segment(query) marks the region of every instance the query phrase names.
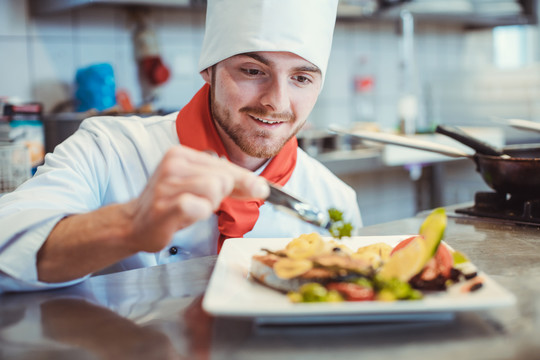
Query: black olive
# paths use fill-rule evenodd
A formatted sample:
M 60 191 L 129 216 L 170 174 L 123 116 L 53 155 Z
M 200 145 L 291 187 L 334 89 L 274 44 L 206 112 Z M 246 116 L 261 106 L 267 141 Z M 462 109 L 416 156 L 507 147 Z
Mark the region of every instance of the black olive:
M 465 279 L 469 280 L 477 276 L 477 272 L 473 272 L 473 273 L 464 274 Z
M 470 287 L 470 292 L 473 292 L 479 289 L 483 286 L 483 283 L 479 282 L 474 284 Z

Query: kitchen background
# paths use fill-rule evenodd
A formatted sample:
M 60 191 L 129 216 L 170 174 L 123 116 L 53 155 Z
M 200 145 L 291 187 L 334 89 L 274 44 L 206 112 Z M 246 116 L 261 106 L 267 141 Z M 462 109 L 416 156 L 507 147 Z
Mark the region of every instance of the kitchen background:
M 436 124 L 499 128 L 507 143 L 535 141 L 536 134 L 504 127 L 493 121 L 494 117 L 540 120 L 540 52 L 536 1 L 486 0 L 417 0 L 401 5 L 411 11 L 414 22 L 414 37 L 409 37 L 408 19 L 394 7 L 382 15 L 369 16 L 369 6 L 377 2 L 364 0 L 341 0 L 338 20 L 325 85 L 304 133 L 311 134 L 333 122 L 347 127 L 368 126 L 387 132 L 398 129 L 405 114 L 412 109 L 403 102 L 404 95 L 413 95 L 417 102 L 412 111 L 418 115 L 416 131 L 429 131 Z M 75 76 L 78 70 L 92 65 L 106 63 L 112 65 L 116 89 L 125 91 L 135 108 L 151 104 L 151 111 L 176 111 L 186 104 L 203 83 L 197 71 L 197 63 L 204 30 L 204 7 L 200 5 L 156 6 L 137 8 L 115 5 L 88 5 L 50 12 L 41 6 L 62 1 L 0 0 L 0 96 L 7 102 L 39 103 L 43 105 L 44 123 L 54 112 L 69 111 L 76 90 Z M 366 225 L 413 215 L 417 211 L 434 206 L 472 201 L 475 192 L 486 188 L 470 159 L 427 161 L 413 158 L 400 164 L 376 163 L 371 167 L 360 166 L 358 159 L 340 169 L 331 166 L 349 147 L 345 146 L 330 157 L 319 148 L 314 152 L 358 191 L 358 199 Z M 158 86 L 150 87 L 142 81 L 135 54 L 141 55 L 141 48 L 135 45 L 135 32 L 141 21 L 155 38 L 149 39 L 152 54 L 157 55 L 170 76 Z M 146 105 L 149 93 L 153 100 Z M 359 109 L 359 103 L 368 104 Z

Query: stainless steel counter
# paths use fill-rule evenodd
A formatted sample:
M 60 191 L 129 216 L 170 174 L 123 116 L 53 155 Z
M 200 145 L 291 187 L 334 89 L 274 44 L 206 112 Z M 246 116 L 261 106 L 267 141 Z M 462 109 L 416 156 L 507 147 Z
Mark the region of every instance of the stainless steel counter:
M 26 294 L 7 294 L 0 297 L 0 359 L 303 359 L 527 359 L 540 359 L 540 228 L 471 220 L 460 217 L 450 217 L 445 239 L 452 246 L 468 254 L 471 260 L 498 282 L 518 297 L 518 306 L 497 311 L 459 313 L 452 321 L 405 323 L 373 323 L 317 326 L 275 326 L 257 327 L 250 321 L 208 317 L 199 305 L 215 262 L 215 257 L 200 258 L 189 261 L 91 278 L 87 282 L 68 289 Z M 415 233 L 424 218 L 416 217 L 360 229 L 363 235 L 383 235 Z

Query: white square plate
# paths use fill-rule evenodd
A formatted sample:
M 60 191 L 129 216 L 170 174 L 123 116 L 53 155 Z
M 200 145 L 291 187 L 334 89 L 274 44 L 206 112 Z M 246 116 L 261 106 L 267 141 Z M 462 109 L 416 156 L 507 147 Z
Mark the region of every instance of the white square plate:
M 483 287 L 473 293 L 463 293 L 459 291 L 459 283 L 444 292 L 430 293 L 420 300 L 387 302 L 377 301 L 326 303 L 292 303 L 284 294 L 261 285 L 250 277 L 249 272 L 252 255 L 262 253 L 261 248 L 276 250 L 284 248 L 291 238 L 233 238 L 226 241 L 219 255 L 203 301 L 203 309 L 209 313 L 216 316 L 243 318 L 254 318 L 260 323 L 342 322 L 435 320 L 451 317 L 456 312 L 482 310 L 510 306 L 516 302 L 514 295 L 503 288 L 483 273 L 478 273 L 485 279 Z M 385 242 L 392 246 L 411 235 L 397 235 L 395 236 L 382 236 L 354 237 L 340 240 L 353 250 L 372 243 Z

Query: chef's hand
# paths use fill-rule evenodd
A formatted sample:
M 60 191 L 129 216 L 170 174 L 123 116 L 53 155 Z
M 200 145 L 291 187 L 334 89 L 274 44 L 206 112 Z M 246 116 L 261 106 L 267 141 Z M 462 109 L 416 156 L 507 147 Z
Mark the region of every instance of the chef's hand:
M 165 155 L 140 196 L 129 203 L 134 228 L 132 236 L 135 245 L 140 246 L 139 251 L 155 252 L 159 251 L 167 245 L 176 231 L 211 216 L 218 208 L 223 199 L 228 196 L 239 198 L 266 198 L 269 194 L 269 188 L 265 180 L 249 171 L 233 164 L 226 160 L 182 146 L 177 146 L 170 149 Z
M 269 189 L 265 180 L 249 171 L 220 158 L 184 147 L 178 146 L 169 150 L 165 155 L 139 197 L 125 204 L 111 204 L 87 213 L 75 214 L 66 217 L 56 224 L 38 253 L 37 259 L 38 279 L 45 282 L 61 282 L 80 278 L 103 269 L 141 251 L 154 252 L 162 250 L 170 241 L 175 232 L 192 224 L 197 221 L 210 217 L 226 196 L 241 198 L 266 198 L 269 194 Z

